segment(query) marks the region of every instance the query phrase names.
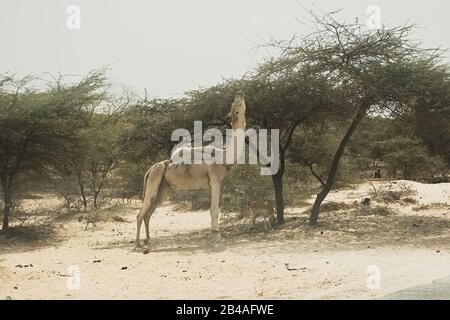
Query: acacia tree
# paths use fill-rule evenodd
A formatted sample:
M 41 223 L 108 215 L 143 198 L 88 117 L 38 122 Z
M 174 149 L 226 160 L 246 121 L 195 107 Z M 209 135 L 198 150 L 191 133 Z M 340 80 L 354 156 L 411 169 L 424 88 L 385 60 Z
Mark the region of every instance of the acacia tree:
M 324 177 L 326 176 L 329 165 L 333 157 L 333 151 L 335 150 L 337 143 L 336 134 L 339 130 L 331 130 L 323 126 L 313 126 L 303 125 L 302 130 L 295 134 L 293 144 L 289 153 L 289 159 L 294 163 L 296 163 L 308 168 L 311 174 L 322 186 L 325 185 Z
M 185 121 L 188 114 L 185 109 L 185 99 L 158 99 L 160 98 L 149 99 L 140 99 L 126 109 L 121 120 L 122 129 L 119 138 L 119 143 L 124 152 L 124 159 L 129 162 L 135 164 L 143 170 L 147 170 L 147 166 L 158 160 L 168 158 L 173 145 L 170 141 L 172 131 L 177 128 L 182 127 L 187 128 L 189 121 Z M 194 117 L 190 111 L 191 117 Z M 191 121 L 190 126 L 193 126 Z
M 397 171 L 401 172 L 401 177 L 406 180 L 412 178 L 419 179 L 428 178 L 443 171 L 445 165 L 443 160 L 438 156 L 431 156 L 426 146 L 418 139 L 413 137 L 398 136 L 391 139 L 373 143 L 373 149 L 375 149 L 379 157 L 383 159 L 390 169 L 393 175 L 397 177 Z
M 88 127 L 81 130 L 75 133 L 77 137 L 65 150 L 63 154 L 52 162 L 52 166 L 57 184 L 62 186 L 60 193 L 66 198 L 68 207 L 70 207 L 70 201 L 73 201 L 73 193 L 77 194 L 81 207 L 86 211 L 90 202 L 94 208 L 98 208 L 98 202 L 99 196 L 112 172 L 116 167 L 123 155 L 121 147 L 118 143 L 118 137 L 120 130 L 119 124 L 109 124 L 102 126 L 98 123 L 105 116 L 97 115 L 90 119 Z
M 279 150 L 279 170 L 272 176 L 272 180 L 276 202 L 277 220 L 278 224 L 282 224 L 284 220 L 283 184 L 286 166 L 287 153 L 291 146 L 296 129 L 318 113 L 324 111 L 333 105 L 334 92 L 326 78 L 309 65 L 294 69 L 288 68 L 279 69 L 276 60 L 270 60 L 261 65 L 249 81 L 244 82 L 243 86 L 248 94 L 247 104 L 248 108 L 247 114 L 249 126 L 256 129 L 260 128 L 267 129 L 278 129 L 280 133 Z
M 326 79 L 309 66 L 299 69 L 291 69 L 278 70 L 276 61 L 268 60 L 259 67 L 254 73 L 239 80 L 229 80 L 216 86 L 201 90 L 189 92 L 187 99 L 181 102 L 180 110 L 183 116 L 174 123 L 183 124 L 185 129 L 191 126 L 194 120 L 202 120 L 204 129 L 213 126 L 224 130 L 229 125 L 226 115 L 229 110 L 229 104 L 237 90 L 245 91 L 247 128 L 258 129 L 279 129 L 279 170 L 271 177 L 275 196 L 277 212 L 277 223 L 282 224 L 284 220 L 283 182 L 285 171 L 286 155 L 291 145 L 295 130 L 305 121 L 320 111 L 333 105 L 333 90 Z
M 13 196 L 17 186 L 20 182 L 20 176 L 33 171 L 41 171 L 46 170 L 52 161 L 64 153 L 65 147 L 73 138 L 76 131 L 85 124 L 84 107 L 91 101 L 98 98 L 97 93 L 98 85 L 102 75 L 98 73 L 92 73 L 80 82 L 68 86 L 63 94 L 54 90 L 51 86 L 45 90 L 36 90 L 34 84 L 34 80 L 31 76 L 19 79 L 9 76 L 3 76 L 0 81 L 1 85 L 0 90 L 0 174 L 4 204 L 2 229 L 6 230 L 9 225 L 9 219 L 13 202 Z
M 419 137 L 427 146 L 432 155 L 438 155 L 443 157 L 446 161 L 450 167 L 450 73 L 449 66 L 446 64 L 436 66 L 432 68 L 422 68 L 424 69 L 420 76 L 420 80 L 423 83 L 421 92 L 417 94 L 417 98 L 412 111 L 408 118 L 414 134 Z
M 311 212 L 310 225 L 317 225 L 321 204 L 330 191 L 334 184 L 340 161 L 345 152 L 345 148 L 360 123 L 369 112 L 376 112 L 388 115 L 397 114 L 406 111 L 413 106 L 417 93 L 423 82 L 416 83 L 423 69 L 431 68 L 437 63 L 439 56 L 436 51 L 431 52 L 420 48 L 418 44 L 408 38 L 413 28 L 409 26 L 390 28 L 383 28 L 375 31 L 369 30 L 357 22 L 351 23 L 340 23 L 330 13 L 322 17 L 313 17 L 316 30 L 298 41 L 295 39 L 285 44 L 279 43 L 275 44 L 284 50 L 278 62 L 279 69 L 292 69 L 299 68 L 306 64 L 314 65 L 316 70 L 327 77 L 335 89 L 339 91 L 341 99 L 337 103 L 337 107 L 342 111 L 340 116 L 348 118 L 349 125 L 334 154 L 325 183 L 317 196 Z
M 51 165 L 59 185 L 65 186 L 60 190 L 68 201 L 74 188 L 69 186 L 77 185 L 76 192 L 83 208 L 86 210 L 91 199 L 94 208 L 98 208 L 98 198 L 109 176 L 123 156 L 124 151 L 119 139 L 122 129 L 120 121 L 124 110 L 131 101 L 131 96 L 126 92 L 120 96 L 115 97 L 108 93 L 109 88 L 106 84 L 103 74 L 99 74 L 100 78 L 98 80 L 95 99 L 85 103 L 84 108 L 81 112 L 85 120 L 84 125 L 74 132 L 71 140 L 67 142 L 64 151 L 53 160 Z M 66 94 L 67 89 L 58 79 L 59 83 L 54 89 L 62 94 Z

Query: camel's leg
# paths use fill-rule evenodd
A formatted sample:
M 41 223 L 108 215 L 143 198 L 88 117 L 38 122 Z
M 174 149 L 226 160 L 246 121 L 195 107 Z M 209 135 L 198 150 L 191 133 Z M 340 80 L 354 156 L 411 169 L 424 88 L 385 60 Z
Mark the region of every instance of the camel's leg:
M 155 209 L 155 198 L 153 197 L 145 199 L 142 207 L 140 211 L 137 216 L 137 226 L 136 243 L 136 247 L 141 247 L 140 238 L 140 231 L 143 220 L 145 219 L 146 237 L 147 241 L 148 239 L 148 235 L 149 233 L 148 228 L 148 224 L 151 215 Z
M 149 208 L 148 206 L 143 205 L 143 206 L 137 216 L 137 226 L 136 243 L 136 247 L 141 247 L 140 238 L 140 232 L 142 221 L 144 218 Z
M 164 175 L 165 170 L 165 166 L 164 162 L 160 162 L 151 167 L 147 172 L 144 179 L 144 183 L 143 202 L 142 207 L 137 217 L 137 226 L 136 243 L 136 247 L 141 247 L 140 238 L 140 230 L 142 222 L 147 215 L 150 210 L 151 210 L 150 216 L 155 209 L 161 182 Z M 146 222 L 146 228 L 149 226 Z
M 151 206 L 146 213 L 144 217 L 144 222 L 146 234 L 146 238 L 144 241 L 145 244 L 148 244 L 150 241 L 149 226 L 149 222 L 152 215 L 156 208 L 156 204 L 152 204 Z
M 220 233 L 218 219 L 219 215 L 219 211 L 220 189 L 220 184 L 218 183 L 214 183 L 212 184 L 211 185 L 211 205 L 210 209 L 211 221 L 211 226 L 213 238 L 214 241 L 220 241 L 221 237 Z
M 151 204 L 144 217 L 145 228 L 146 232 L 146 239 L 143 243 L 147 244 L 150 242 L 149 227 L 149 222 L 152 215 L 156 209 L 165 199 L 167 195 L 167 191 L 168 187 L 163 182 L 159 187 L 159 189 L 156 198 L 151 201 Z
M 142 223 L 144 219 L 144 223 L 146 232 L 146 240 L 144 241 L 146 244 L 149 243 L 149 221 L 152 214 L 156 208 L 156 201 L 155 197 L 150 199 L 146 200 L 143 206 L 137 216 L 137 226 L 136 243 L 136 247 L 141 247 L 140 238 L 140 231 Z

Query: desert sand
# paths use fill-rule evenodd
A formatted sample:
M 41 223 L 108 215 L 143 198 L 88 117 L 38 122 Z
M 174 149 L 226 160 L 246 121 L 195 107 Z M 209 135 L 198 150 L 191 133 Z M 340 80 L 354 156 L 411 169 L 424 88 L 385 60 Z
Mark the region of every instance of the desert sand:
M 209 228 L 210 220 L 208 211 L 179 212 L 169 205 L 157 209 L 151 220 L 151 244 L 141 250 L 134 250 L 135 217 L 140 205 L 139 200 L 128 206 L 118 205 L 107 210 L 107 215 L 124 218 L 123 223 L 110 219 L 85 229 L 86 223 L 76 218 L 81 213 L 40 217 L 21 226 L 20 233 L 0 236 L 0 299 L 364 299 L 381 298 L 387 294 L 416 285 L 425 284 L 450 274 L 450 184 L 427 185 L 408 181 L 382 182 L 378 181 L 332 192 L 326 200 L 348 204 L 349 208 L 324 212 L 317 227 L 308 227 L 308 206 L 297 208 L 287 208 L 286 224 L 266 233 L 260 221 L 256 230 L 247 231 L 248 217 L 238 220 L 236 214 L 223 214 L 221 224 L 223 240 L 217 245 L 211 244 Z M 363 214 L 350 208 L 366 197 L 373 197 L 374 188 L 379 192 L 383 190 L 404 190 L 410 201 L 372 202 L 370 207 L 387 206 L 395 212 L 389 215 Z M 376 266 L 380 272 L 379 288 L 367 287 L 370 266 Z

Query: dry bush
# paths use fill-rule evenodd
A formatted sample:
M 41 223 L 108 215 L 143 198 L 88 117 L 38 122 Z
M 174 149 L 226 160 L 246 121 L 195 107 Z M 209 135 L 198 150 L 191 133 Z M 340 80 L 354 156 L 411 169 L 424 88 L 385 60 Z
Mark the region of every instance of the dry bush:
M 190 202 L 186 201 L 181 201 L 179 202 L 175 202 L 173 206 L 173 210 L 178 211 L 188 211 L 192 209 L 192 204 Z
M 403 203 L 408 204 L 416 204 L 418 201 L 416 199 L 408 197 L 402 199 Z
M 19 242 L 23 242 L 30 243 L 54 239 L 57 235 L 57 227 L 47 224 L 37 224 L 39 225 L 17 226 L 13 226 L 4 231 L 0 235 L 0 247 L 2 244 L 2 240 L 8 240 L 13 239 Z
M 396 215 L 399 213 L 397 211 L 391 208 L 383 206 L 372 206 L 374 207 L 369 206 L 365 206 L 361 205 L 356 209 L 351 212 L 350 215 L 354 214 L 356 216 L 391 216 Z
M 123 204 L 118 203 L 114 204 L 114 205 L 100 209 L 93 209 L 86 212 L 82 214 L 77 214 L 76 219 L 81 223 L 85 224 L 85 229 L 91 228 L 94 229 L 98 223 L 113 222 L 131 222 L 126 219 L 126 217 L 121 216 L 128 210 L 125 210 L 129 207 Z
M 355 203 L 351 203 L 337 202 L 330 201 L 330 202 L 323 203 L 321 206 L 321 212 L 329 212 L 333 211 L 346 210 L 353 209 L 357 206 Z
M 395 184 L 390 184 L 385 186 L 381 186 L 377 189 L 372 183 L 373 190 L 371 190 L 370 195 L 372 199 L 385 203 L 402 202 L 411 203 L 415 203 L 415 200 L 408 196 L 416 194 L 417 192 L 413 190 L 408 186 L 400 185 L 398 190 L 392 190 Z
M 377 200 L 384 202 L 393 202 L 400 201 L 402 194 L 400 191 L 383 191 L 381 192 L 380 192 L 377 198 Z
M 95 210 L 83 215 L 81 215 L 77 218 L 78 222 L 83 223 L 84 221 L 86 230 L 90 227 L 95 228 L 97 223 L 100 222 L 105 222 L 107 218 L 103 215 L 99 214 L 99 212 Z
M 430 204 L 417 206 L 412 208 L 413 211 L 418 211 L 436 209 L 441 209 L 450 208 L 450 206 L 444 203 L 432 203 Z
M 374 206 L 376 207 L 372 207 L 369 209 L 364 211 L 369 215 L 382 216 L 389 216 L 397 214 L 397 212 L 391 208 L 387 207 L 379 206 Z
M 173 189 L 169 189 L 168 196 L 171 202 L 176 205 L 174 209 L 182 211 L 189 210 L 205 210 L 210 208 L 210 194 L 209 190 L 191 190 Z

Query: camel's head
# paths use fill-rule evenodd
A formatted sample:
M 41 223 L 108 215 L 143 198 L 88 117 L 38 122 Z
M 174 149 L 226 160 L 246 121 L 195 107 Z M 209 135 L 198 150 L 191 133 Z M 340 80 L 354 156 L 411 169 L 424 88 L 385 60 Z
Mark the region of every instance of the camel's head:
M 228 115 L 229 118 L 233 129 L 241 129 L 245 130 L 246 122 L 245 117 L 246 107 L 244 98 L 244 94 L 242 91 L 238 91 L 235 96 L 234 100 L 232 104 L 230 112 Z

